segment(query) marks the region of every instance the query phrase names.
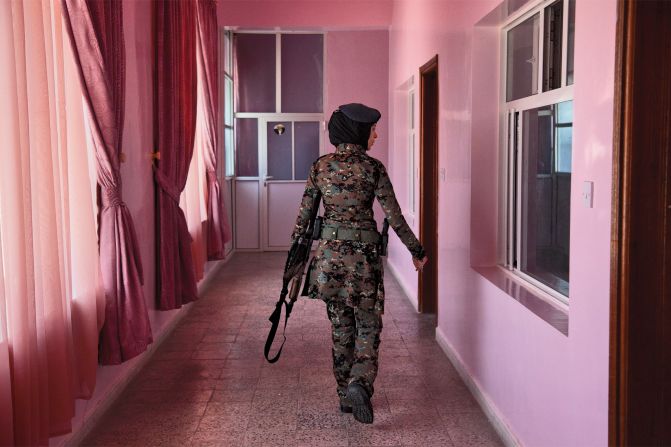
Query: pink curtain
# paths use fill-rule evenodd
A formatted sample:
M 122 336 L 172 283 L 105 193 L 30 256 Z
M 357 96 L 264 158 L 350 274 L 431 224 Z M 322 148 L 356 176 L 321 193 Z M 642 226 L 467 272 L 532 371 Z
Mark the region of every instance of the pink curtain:
M 198 74 L 201 93 L 202 105 L 199 109 L 202 114 L 202 127 L 203 135 L 202 140 L 208 187 L 207 202 L 207 250 L 209 259 L 223 259 L 225 255 L 225 243 L 229 241 L 231 237 L 230 229 L 221 199 L 220 186 L 217 176 L 217 164 L 218 136 L 217 132 L 218 116 L 218 42 L 217 9 L 215 0 L 198 0 Z
M 159 309 L 164 310 L 176 309 L 187 303 L 197 299 L 195 272 L 191 248 L 191 238 L 184 213 L 179 205 L 181 193 L 184 189 L 193 152 L 196 118 L 197 81 L 196 70 L 196 0 L 173 1 L 161 0 L 153 3 L 155 61 L 154 104 L 154 138 L 157 154 L 154 172 L 157 189 L 157 228 L 158 276 L 157 292 Z
M 207 252 L 207 210 L 208 182 L 204 160 L 203 129 L 203 119 L 201 97 L 201 85 L 199 81 L 198 86 L 198 108 L 194 149 L 185 187 L 180 197 L 180 206 L 186 217 L 187 225 L 192 239 L 191 250 L 197 282 L 203 278 L 205 265 L 208 259 Z
M 49 437 L 70 431 L 75 398 L 90 398 L 96 381 L 98 331 L 102 322 L 103 296 L 99 287 L 99 266 L 94 205 L 94 181 L 91 175 L 85 135 L 82 99 L 72 56 L 63 44 L 60 2 L 0 1 L 0 134 L 3 140 L 0 155 L 0 443 L 4 445 L 46 445 Z
M 79 68 L 81 87 L 89 112 L 89 121 L 97 163 L 97 175 L 102 195 L 102 209 L 100 213 L 100 254 L 104 288 L 106 297 L 105 321 L 100 338 L 100 356 L 102 364 L 117 364 L 132 358 L 145 351 L 153 339 L 142 287 L 143 275 L 139 250 L 132 218 L 122 198 L 121 180 L 119 167 L 124 115 L 125 71 L 124 63 L 125 57 L 122 23 L 122 0 L 62 0 L 64 20 L 67 26 L 73 51 Z

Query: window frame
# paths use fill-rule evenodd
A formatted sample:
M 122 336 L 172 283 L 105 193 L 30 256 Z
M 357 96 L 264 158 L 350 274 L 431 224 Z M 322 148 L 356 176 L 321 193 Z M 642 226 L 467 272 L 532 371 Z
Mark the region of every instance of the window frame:
M 221 86 L 223 97 L 223 109 L 221 114 L 221 118 L 223 133 L 220 135 L 223 147 L 225 171 L 223 173 L 223 179 L 228 180 L 235 178 L 236 174 L 235 170 L 236 162 L 235 132 L 234 97 L 234 92 L 233 57 L 232 53 L 233 49 L 233 33 L 229 28 L 222 31 L 222 54 L 221 61 L 222 71 L 224 75 Z M 226 133 L 227 129 L 231 131 L 233 137 L 232 142 L 233 147 L 229 148 L 226 138 Z M 226 89 L 227 81 L 231 82 L 231 94 L 226 96 Z M 226 123 L 226 113 L 230 108 L 231 124 Z M 228 65 L 230 73 L 226 68 Z
M 567 85 L 569 6 L 570 0 L 563 0 L 562 9 L 562 43 L 561 82 L 560 87 L 552 90 L 544 91 L 544 61 L 545 9 L 559 0 L 539 0 L 530 2 L 511 15 L 500 27 L 500 62 L 499 135 L 502 158 L 502 201 L 505 217 L 500 220 L 502 227 L 499 232 L 503 237 L 504 243 L 499 245 L 501 251 L 498 257 L 500 265 L 531 286 L 545 298 L 553 302 L 565 305 L 569 305 L 570 289 L 567 296 L 527 274 L 520 269 L 522 234 L 522 187 L 524 152 L 522 145 L 522 138 L 517 137 L 523 133 L 522 119 L 523 113 L 528 110 L 574 100 L 574 84 Z M 508 32 L 531 17 L 539 13 L 538 53 L 537 76 L 537 92 L 525 97 L 507 101 L 508 45 Z
M 407 100 L 408 108 L 407 118 L 408 132 L 408 199 L 407 212 L 408 216 L 414 219 L 417 211 L 416 189 L 417 169 L 416 163 L 417 159 L 416 154 L 416 146 L 417 126 L 415 108 L 416 91 L 414 83 L 414 75 L 409 79 L 409 87 Z

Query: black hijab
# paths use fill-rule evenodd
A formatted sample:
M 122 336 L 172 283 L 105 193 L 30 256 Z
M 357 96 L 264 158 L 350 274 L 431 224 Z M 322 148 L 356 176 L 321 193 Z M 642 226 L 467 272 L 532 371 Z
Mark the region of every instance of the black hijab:
M 368 142 L 370 135 L 372 126 L 380 119 L 380 112 L 375 109 L 370 108 L 361 104 L 347 104 L 341 106 L 333 112 L 329 121 L 328 129 L 330 142 L 335 146 L 342 144 L 356 144 L 368 149 Z

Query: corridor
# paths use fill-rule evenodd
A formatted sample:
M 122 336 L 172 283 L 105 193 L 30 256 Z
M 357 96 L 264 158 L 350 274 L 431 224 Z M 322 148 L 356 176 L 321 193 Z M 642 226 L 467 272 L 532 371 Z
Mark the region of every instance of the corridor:
M 323 302 L 301 299 L 296 303 L 287 331 L 287 342 L 279 363 L 271 365 L 264 360 L 262 352 L 269 325 L 267 318 L 272 311 L 280 288 L 285 253 L 237 253 L 214 277 L 200 298 L 86 439 L 82 445 L 167 446 L 225 446 L 496 446 L 501 445 L 499 438 L 435 340 L 434 316 L 416 314 L 392 274 L 386 273 L 386 307 L 380 355 L 380 368 L 374 397 L 375 423 L 367 426 L 357 423 L 350 414 L 340 414 L 330 363 L 330 329 Z

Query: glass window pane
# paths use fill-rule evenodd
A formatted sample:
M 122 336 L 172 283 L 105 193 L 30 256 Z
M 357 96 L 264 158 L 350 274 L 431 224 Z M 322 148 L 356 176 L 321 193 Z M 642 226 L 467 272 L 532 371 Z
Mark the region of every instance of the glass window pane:
M 556 111 L 557 118 L 556 131 L 556 168 L 557 172 L 567 173 L 571 173 L 572 153 L 572 138 L 573 106 L 573 101 L 568 101 L 557 104 Z
M 538 52 L 539 14 L 536 14 L 507 32 L 507 74 L 506 78 L 507 90 L 506 99 L 510 101 L 538 93 Z
M 567 39 L 567 85 L 572 85 L 574 82 L 574 55 L 575 33 L 575 0 L 569 0 L 568 34 Z
M 520 263 L 519 269 L 564 295 L 568 296 L 569 286 L 569 246 L 568 242 L 570 215 L 570 172 L 560 172 L 553 162 L 558 138 L 557 129 L 570 129 L 566 123 L 557 125 L 558 105 L 552 105 L 529 110 L 523 112 L 522 154 L 523 154 L 521 190 L 522 223 Z M 570 157 L 570 140 L 564 139 L 564 157 Z
M 234 76 L 236 80 L 236 112 L 275 112 L 275 97 L 276 93 L 275 78 L 276 65 L 275 34 L 235 34 L 235 72 Z
M 409 97 L 409 114 L 410 128 L 412 131 L 415 127 L 415 121 L 414 104 L 415 94 L 414 90 L 410 92 Z
M 258 177 L 258 123 L 257 119 L 236 119 L 236 135 L 237 139 L 236 146 L 237 176 L 241 177 L 245 176 Z
M 225 125 L 232 126 L 233 124 L 233 103 L 232 99 L 233 91 L 233 80 L 227 77 L 225 79 L 225 98 L 224 102 L 225 116 Z
M 322 113 L 323 109 L 323 34 L 284 34 L 281 38 L 281 51 L 282 65 L 281 72 L 282 112 Z
M 414 213 L 415 211 L 415 163 L 415 136 L 413 132 L 409 137 L 409 148 L 410 152 L 409 157 L 410 162 L 409 163 L 410 178 L 409 183 L 409 207 L 411 212 Z
M 224 32 L 224 71 L 228 74 L 232 74 L 232 46 L 231 35 L 230 31 Z
M 234 152 L 235 154 L 234 145 L 234 133 L 232 128 L 226 127 L 225 130 L 225 136 L 224 134 L 226 160 L 225 165 L 225 176 L 233 176 L 235 171 L 234 170 Z
M 294 122 L 295 134 L 295 180 L 306 180 L 310 170 L 311 166 L 319 156 L 320 139 L 319 122 Z
M 292 129 L 291 122 L 267 122 L 267 151 L 268 175 L 274 180 L 292 180 Z
M 571 172 L 572 154 L 572 126 L 567 127 L 557 127 L 557 160 L 556 164 L 557 168 L 557 172 L 569 173 Z
M 573 101 L 567 101 L 557 104 L 557 123 L 562 124 L 573 123 Z
M 561 87 L 562 42 L 563 28 L 563 2 L 560 0 L 545 8 L 544 40 L 543 91 L 547 91 Z

